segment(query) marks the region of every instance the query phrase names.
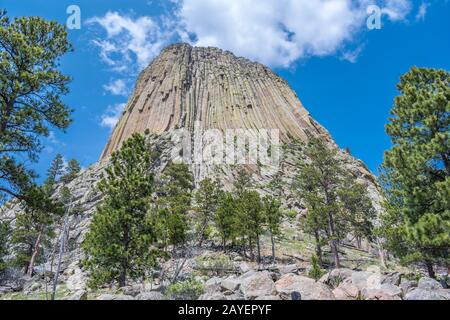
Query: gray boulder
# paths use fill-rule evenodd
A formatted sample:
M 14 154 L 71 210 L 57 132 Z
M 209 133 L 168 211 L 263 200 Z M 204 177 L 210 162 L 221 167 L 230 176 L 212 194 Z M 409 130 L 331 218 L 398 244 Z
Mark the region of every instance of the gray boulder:
M 221 283 L 221 287 L 225 290 L 232 291 L 232 292 L 237 290 L 239 288 L 240 284 L 239 280 L 235 277 L 234 276 L 230 276 L 222 281 Z
M 131 296 L 127 295 L 121 295 L 107 294 L 103 294 L 96 298 L 98 299 L 95 300 L 133 300 L 135 299 Z
M 207 293 L 221 292 L 221 287 L 220 285 L 222 281 L 222 279 L 218 277 L 214 277 L 207 280 L 204 285 L 205 291 Z
M 393 273 L 389 273 L 382 275 L 381 280 L 381 284 L 388 284 L 392 285 L 399 286 L 401 282 L 401 274 L 397 272 L 391 272 Z
M 335 269 L 327 273 L 319 279 L 319 282 L 326 284 L 334 288 L 338 287 L 340 283 L 341 283 L 348 278 L 351 277 L 354 272 L 353 270 L 345 268 L 341 268 L 339 269 Z
M 333 294 L 329 288 L 324 284 L 320 282 L 317 282 L 310 278 L 293 274 L 286 274 L 279 279 L 275 284 L 275 288 L 278 294 L 285 300 L 290 300 L 294 298 L 292 297 L 300 294 L 302 300 L 334 300 L 335 298 Z
M 402 278 L 401 280 L 400 287 L 402 290 L 404 295 L 405 295 L 412 290 L 417 287 L 418 283 L 418 282 L 413 280 L 409 280 Z
M 355 286 L 352 282 L 347 279 L 342 282 L 338 287 L 333 290 L 334 297 L 338 300 L 354 300 L 356 299 L 360 296 L 360 292 L 359 288 Z
M 402 291 L 400 287 L 394 285 L 392 284 L 387 283 L 383 284 L 377 288 L 368 288 L 363 290 L 362 293 L 363 297 L 368 300 L 401 300 L 402 295 Z
M 87 300 L 88 298 L 88 294 L 86 290 L 81 290 L 63 299 L 64 300 L 78 300 L 76 301 Z
M 134 297 L 138 295 L 141 291 L 142 290 L 142 286 L 140 285 L 134 285 L 132 286 L 128 286 L 121 288 L 121 292 L 125 295 L 133 296 Z
M 202 295 L 197 299 L 199 300 L 228 300 L 227 296 L 220 292 L 215 292 L 211 293 L 206 293 Z
M 244 274 L 252 270 L 251 266 L 247 263 L 246 262 L 242 262 L 240 263 L 238 268 L 241 274 Z
M 246 300 L 252 300 L 258 297 L 263 296 L 268 296 L 273 294 L 275 287 L 271 275 L 268 271 L 263 271 L 261 272 L 251 272 L 243 275 L 238 279 L 241 283 L 240 290 Z
M 271 296 L 261 296 L 256 298 L 255 300 L 264 301 L 273 301 L 280 300 L 282 299 L 278 296 L 274 295 L 269 295 Z
M 434 279 L 428 277 L 424 277 L 420 279 L 418 283 L 418 287 L 419 289 L 428 290 L 438 290 L 443 289 L 443 288 L 440 282 L 439 282 Z
M 349 279 L 351 280 L 352 284 L 356 286 L 360 291 L 362 291 L 368 288 L 372 288 L 381 285 L 381 276 L 380 274 L 364 271 L 356 271 L 358 272 L 353 272 L 350 278 Z
M 427 290 L 418 288 L 411 291 L 406 294 L 404 299 L 407 300 L 450 300 L 450 291 L 445 289 L 435 290 Z
M 161 293 L 156 291 L 152 291 L 148 292 L 143 292 L 139 294 L 134 298 L 137 300 L 156 301 L 166 300 L 165 296 Z
M 282 265 L 278 266 L 278 272 L 282 275 L 292 273 L 297 273 L 298 271 L 298 266 L 295 264 L 292 264 L 288 265 Z

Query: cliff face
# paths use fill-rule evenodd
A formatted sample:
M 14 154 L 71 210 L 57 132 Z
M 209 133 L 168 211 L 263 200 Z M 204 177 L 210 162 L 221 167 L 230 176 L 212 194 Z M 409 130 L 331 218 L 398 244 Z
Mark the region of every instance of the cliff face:
M 148 128 L 149 133 L 160 134 L 178 128 L 184 128 L 193 131 L 195 121 L 201 121 L 202 129 L 280 129 L 280 140 L 285 142 L 291 138 L 307 139 L 319 135 L 331 141 L 327 132 L 313 120 L 296 95 L 286 82 L 263 65 L 235 56 L 231 53 L 215 48 L 197 48 L 183 43 L 167 47 L 140 75 L 133 93 L 101 156 L 102 159 L 107 157 L 135 132 L 143 134 Z

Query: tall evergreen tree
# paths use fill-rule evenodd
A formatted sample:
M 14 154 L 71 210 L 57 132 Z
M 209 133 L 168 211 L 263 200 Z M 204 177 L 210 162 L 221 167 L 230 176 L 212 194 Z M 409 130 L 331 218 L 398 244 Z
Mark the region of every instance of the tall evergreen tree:
M 6 263 L 5 258 L 7 256 L 8 252 L 8 240 L 10 233 L 10 227 L 8 223 L 1 221 L 0 222 L 0 278 L 6 267 Z
M 14 263 L 18 266 L 23 268 L 24 272 L 31 276 L 33 273 L 33 268 L 36 262 L 41 261 L 42 255 L 42 248 L 50 245 L 50 240 L 55 237 L 54 226 L 55 222 L 62 216 L 64 208 L 62 204 L 58 201 L 53 200 L 49 195 L 46 188 L 35 185 L 29 189 L 25 195 L 27 199 L 24 203 L 24 210 L 16 214 L 16 220 L 14 229 L 13 229 L 11 242 L 13 247 L 15 258 Z
M 355 238 L 357 243 L 357 247 L 361 248 L 362 239 L 372 240 L 373 232 L 373 222 L 376 218 L 376 212 L 371 200 L 368 195 L 367 188 L 362 183 L 356 182 L 353 177 L 348 176 L 346 181 L 338 193 L 344 220 L 348 225 L 348 230 Z
M 312 214 L 312 219 L 309 220 L 310 224 L 306 226 L 308 230 L 312 225 L 316 234 L 325 233 L 333 255 L 335 267 L 340 268 L 339 248 L 338 248 L 339 236 L 343 234 L 339 228 L 342 225 L 338 225 L 340 210 L 338 200 L 338 192 L 342 186 L 343 178 L 343 171 L 341 165 L 337 159 L 337 150 L 330 148 L 320 139 L 312 139 L 305 149 L 304 154 L 307 157 L 299 163 L 300 172 L 296 180 L 295 185 L 299 195 L 303 200 L 308 210 L 308 214 Z M 321 241 L 317 236 L 315 241 Z M 325 221 L 326 225 L 322 225 Z
M 258 193 L 254 191 L 245 190 L 237 199 L 238 217 L 240 224 L 241 235 L 247 237 L 250 253 L 253 259 L 253 243 L 255 243 L 257 248 L 257 258 L 259 263 L 261 260 L 260 238 L 264 229 L 265 218 L 261 199 Z
M 269 231 L 271 239 L 272 253 L 272 259 L 274 263 L 276 259 L 275 250 L 275 238 L 281 234 L 281 225 L 283 216 L 283 212 L 281 208 L 281 205 L 280 201 L 271 196 L 267 196 L 263 198 L 264 219 L 266 223 L 268 231 Z
M 223 192 L 219 199 L 219 205 L 213 216 L 214 223 L 220 235 L 222 242 L 222 246 L 224 253 L 226 250 L 226 242 L 233 239 L 238 235 L 236 234 L 237 230 L 236 225 L 238 225 L 237 216 L 236 202 L 232 194 L 228 192 Z
M 450 123 L 450 73 L 443 70 L 413 67 L 409 72 L 402 76 L 398 88 L 400 94 L 395 100 L 387 126 L 387 133 L 391 138 L 393 146 L 385 154 L 382 170 L 382 182 L 386 201 L 385 205 L 386 213 L 383 217 L 384 222 L 381 230 L 385 238 L 386 247 L 405 263 L 421 262 L 425 265 L 431 277 L 435 277 L 434 264 L 439 263 L 449 266 L 450 260 Z
M 239 197 L 246 191 L 248 191 L 251 186 L 252 182 L 252 176 L 246 169 L 242 168 L 243 169 L 238 170 L 236 180 L 235 178 L 234 187 L 234 192 L 237 197 Z
M 111 156 L 110 164 L 106 170 L 106 174 L 99 183 L 98 187 L 105 197 L 102 204 L 98 207 L 89 230 L 82 245 L 86 255 L 85 265 L 90 272 L 90 278 L 89 285 L 93 287 L 115 282 L 121 287 L 126 286 L 128 279 L 135 279 L 144 277 L 150 269 L 156 265 L 159 252 L 154 245 L 158 239 L 157 216 L 151 205 L 151 197 L 154 190 L 154 174 L 150 171 L 151 157 L 149 149 L 141 135 L 135 134 L 125 142 L 123 146 Z
M 197 214 L 197 232 L 199 239 L 199 245 L 201 245 L 206 236 L 205 232 L 210 222 L 212 222 L 214 214 L 218 208 L 220 203 L 220 199 L 222 194 L 222 188 L 221 184 L 219 180 L 213 180 L 209 178 L 205 178 L 205 179 L 201 181 L 198 189 L 195 194 L 195 210 Z
M 67 184 L 74 180 L 77 176 L 81 170 L 81 167 L 79 163 L 76 159 L 72 159 L 67 162 L 67 167 L 65 170 L 64 174 L 61 178 L 61 181 L 66 184 Z
M 162 227 L 165 245 L 173 245 L 174 250 L 177 245 L 185 243 L 187 232 L 189 227 L 187 217 L 188 213 L 191 208 L 192 192 L 194 188 L 194 182 L 193 177 L 186 164 L 171 162 L 166 168 L 161 178 L 160 185 L 158 192 L 158 201 L 159 213 L 162 220 Z
M 58 153 L 55 157 L 50 166 L 47 172 L 47 178 L 45 182 L 46 185 L 51 189 L 53 188 L 55 184 L 59 182 L 59 180 L 64 173 L 65 167 L 64 159 L 62 155 Z
M 20 159 L 36 160 L 41 147 L 40 138 L 48 136 L 50 127 L 64 130 L 69 126 L 71 110 L 60 100 L 68 91 L 68 84 L 70 79 L 59 71 L 59 58 L 71 50 L 71 46 L 67 39 L 67 33 L 64 26 L 56 22 L 48 21 L 38 17 L 26 17 L 16 18 L 12 21 L 6 16 L 6 12 L 0 10 L 0 200 L 4 200 L 11 196 L 25 199 L 25 194 L 31 186 L 34 176 L 32 171 Z

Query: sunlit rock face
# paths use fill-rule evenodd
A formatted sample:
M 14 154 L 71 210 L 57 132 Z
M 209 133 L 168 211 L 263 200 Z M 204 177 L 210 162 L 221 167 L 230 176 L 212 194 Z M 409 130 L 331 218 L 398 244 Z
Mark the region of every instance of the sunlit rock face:
M 214 48 L 193 47 L 187 44 L 177 44 L 168 47 L 140 74 L 133 93 L 101 156 L 102 159 L 107 157 L 135 132 L 161 134 L 174 129 L 183 128 L 193 131 L 196 122 L 200 122 L 203 130 L 218 129 L 223 131 L 227 129 L 279 129 L 281 142 L 294 138 L 305 140 L 314 136 L 322 136 L 328 140 L 331 140 L 326 130 L 313 120 L 296 95 L 286 82 L 265 66 L 234 55 L 230 52 Z

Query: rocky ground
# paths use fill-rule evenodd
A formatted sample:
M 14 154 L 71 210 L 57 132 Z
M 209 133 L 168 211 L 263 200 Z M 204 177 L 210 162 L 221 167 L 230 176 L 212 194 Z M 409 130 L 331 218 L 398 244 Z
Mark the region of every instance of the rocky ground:
M 292 210 L 283 224 L 283 235 L 277 241 L 277 259 L 274 265 L 270 259 L 271 251 L 269 236 L 262 237 L 262 254 L 264 258 L 261 264 L 254 263 L 240 252 L 231 250 L 223 255 L 219 246 L 213 242 L 206 243 L 200 248 L 193 246 L 187 251 L 178 251 L 172 259 L 162 262 L 160 272 L 155 274 L 153 281 L 132 283 L 126 288 L 105 287 L 99 290 L 89 290 L 86 284 L 88 277 L 81 266 L 83 255 L 80 245 L 88 228 L 90 220 L 101 197 L 94 187 L 104 167 L 99 163 L 82 172 L 69 186 L 73 195 L 72 204 L 79 209 L 70 216 L 57 292 L 56 299 L 90 299 L 113 300 L 132 299 L 143 300 L 174 299 L 174 293 L 170 291 L 176 274 L 176 287 L 175 298 L 235 300 L 248 299 L 252 300 L 271 299 L 337 299 L 341 300 L 368 299 L 422 300 L 433 299 L 450 299 L 450 292 L 446 283 L 440 283 L 398 266 L 392 261 L 386 269 L 380 266 L 377 248 L 374 244 L 364 243 L 361 249 L 356 248 L 350 239 L 341 246 L 341 258 L 344 269 L 332 270 L 317 281 L 308 277 L 311 266 L 310 259 L 315 247 L 313 239 L 300 231 L 298 218 L 303 213 Z M 30 279 L 11 271 L 0 285 L 0 299 L 48 299 L 56 265 L 49 263 L 36 266 L 34 277 Z M 12 203 L 1 212 L 3 218 L 9 218 L 14 225 L 14 215 L 20 207 Z M 331 261 L 329 252 L 324 251 L 325 261 Z M 51 261 L 52 252 L 46 251 L 47 261 Z M 55 240 L 55 248 L 60 238 L 60 234 Z M 58 226 L 56 230 L 62 230 L 62 226 Z M 188 288 L 194 284 L 195 290 Z
M 86 288 L 86 277 L 80 269 L 71 267 L 66 270 L 58 287 L 56 298 L 66 300 L 162 300 L 178 298 L 206 300 L 450 300 L 450 290 L 447 283 L 442 283 L 430 278 L 399 272 L 381 272 L 378 266 L 373 265 L 363 270 L 354 270 L 346 268 L 335 269 L 325 274 L 317 281 L 307 276 L 309 270 L 300 263 L 268 265 L 264 267 L 244 260 L 237 254 L 226 255 L 210 252 L 185 261 L 183 269 L 177 281 L 178 285 L 185 283 L 187 278 L 196 283 L 200 289 L 190 293 L 191 288 L 177 296 L 171 295 L 169 281 L 156 279 L 152 282 L 135 283 L 121 289 L 111 287 L 93 291 Z M 46 292 L 46 285 L 42 274 L 38 274 L 31 279 L 21 278 L 18 282 L 11 281 L 0 287 L 0 299 L 23 299 L 44 300 L 50 296 Z M 177 268 L 180 261 L 172 260 L 165 265 L 166 270 Z

